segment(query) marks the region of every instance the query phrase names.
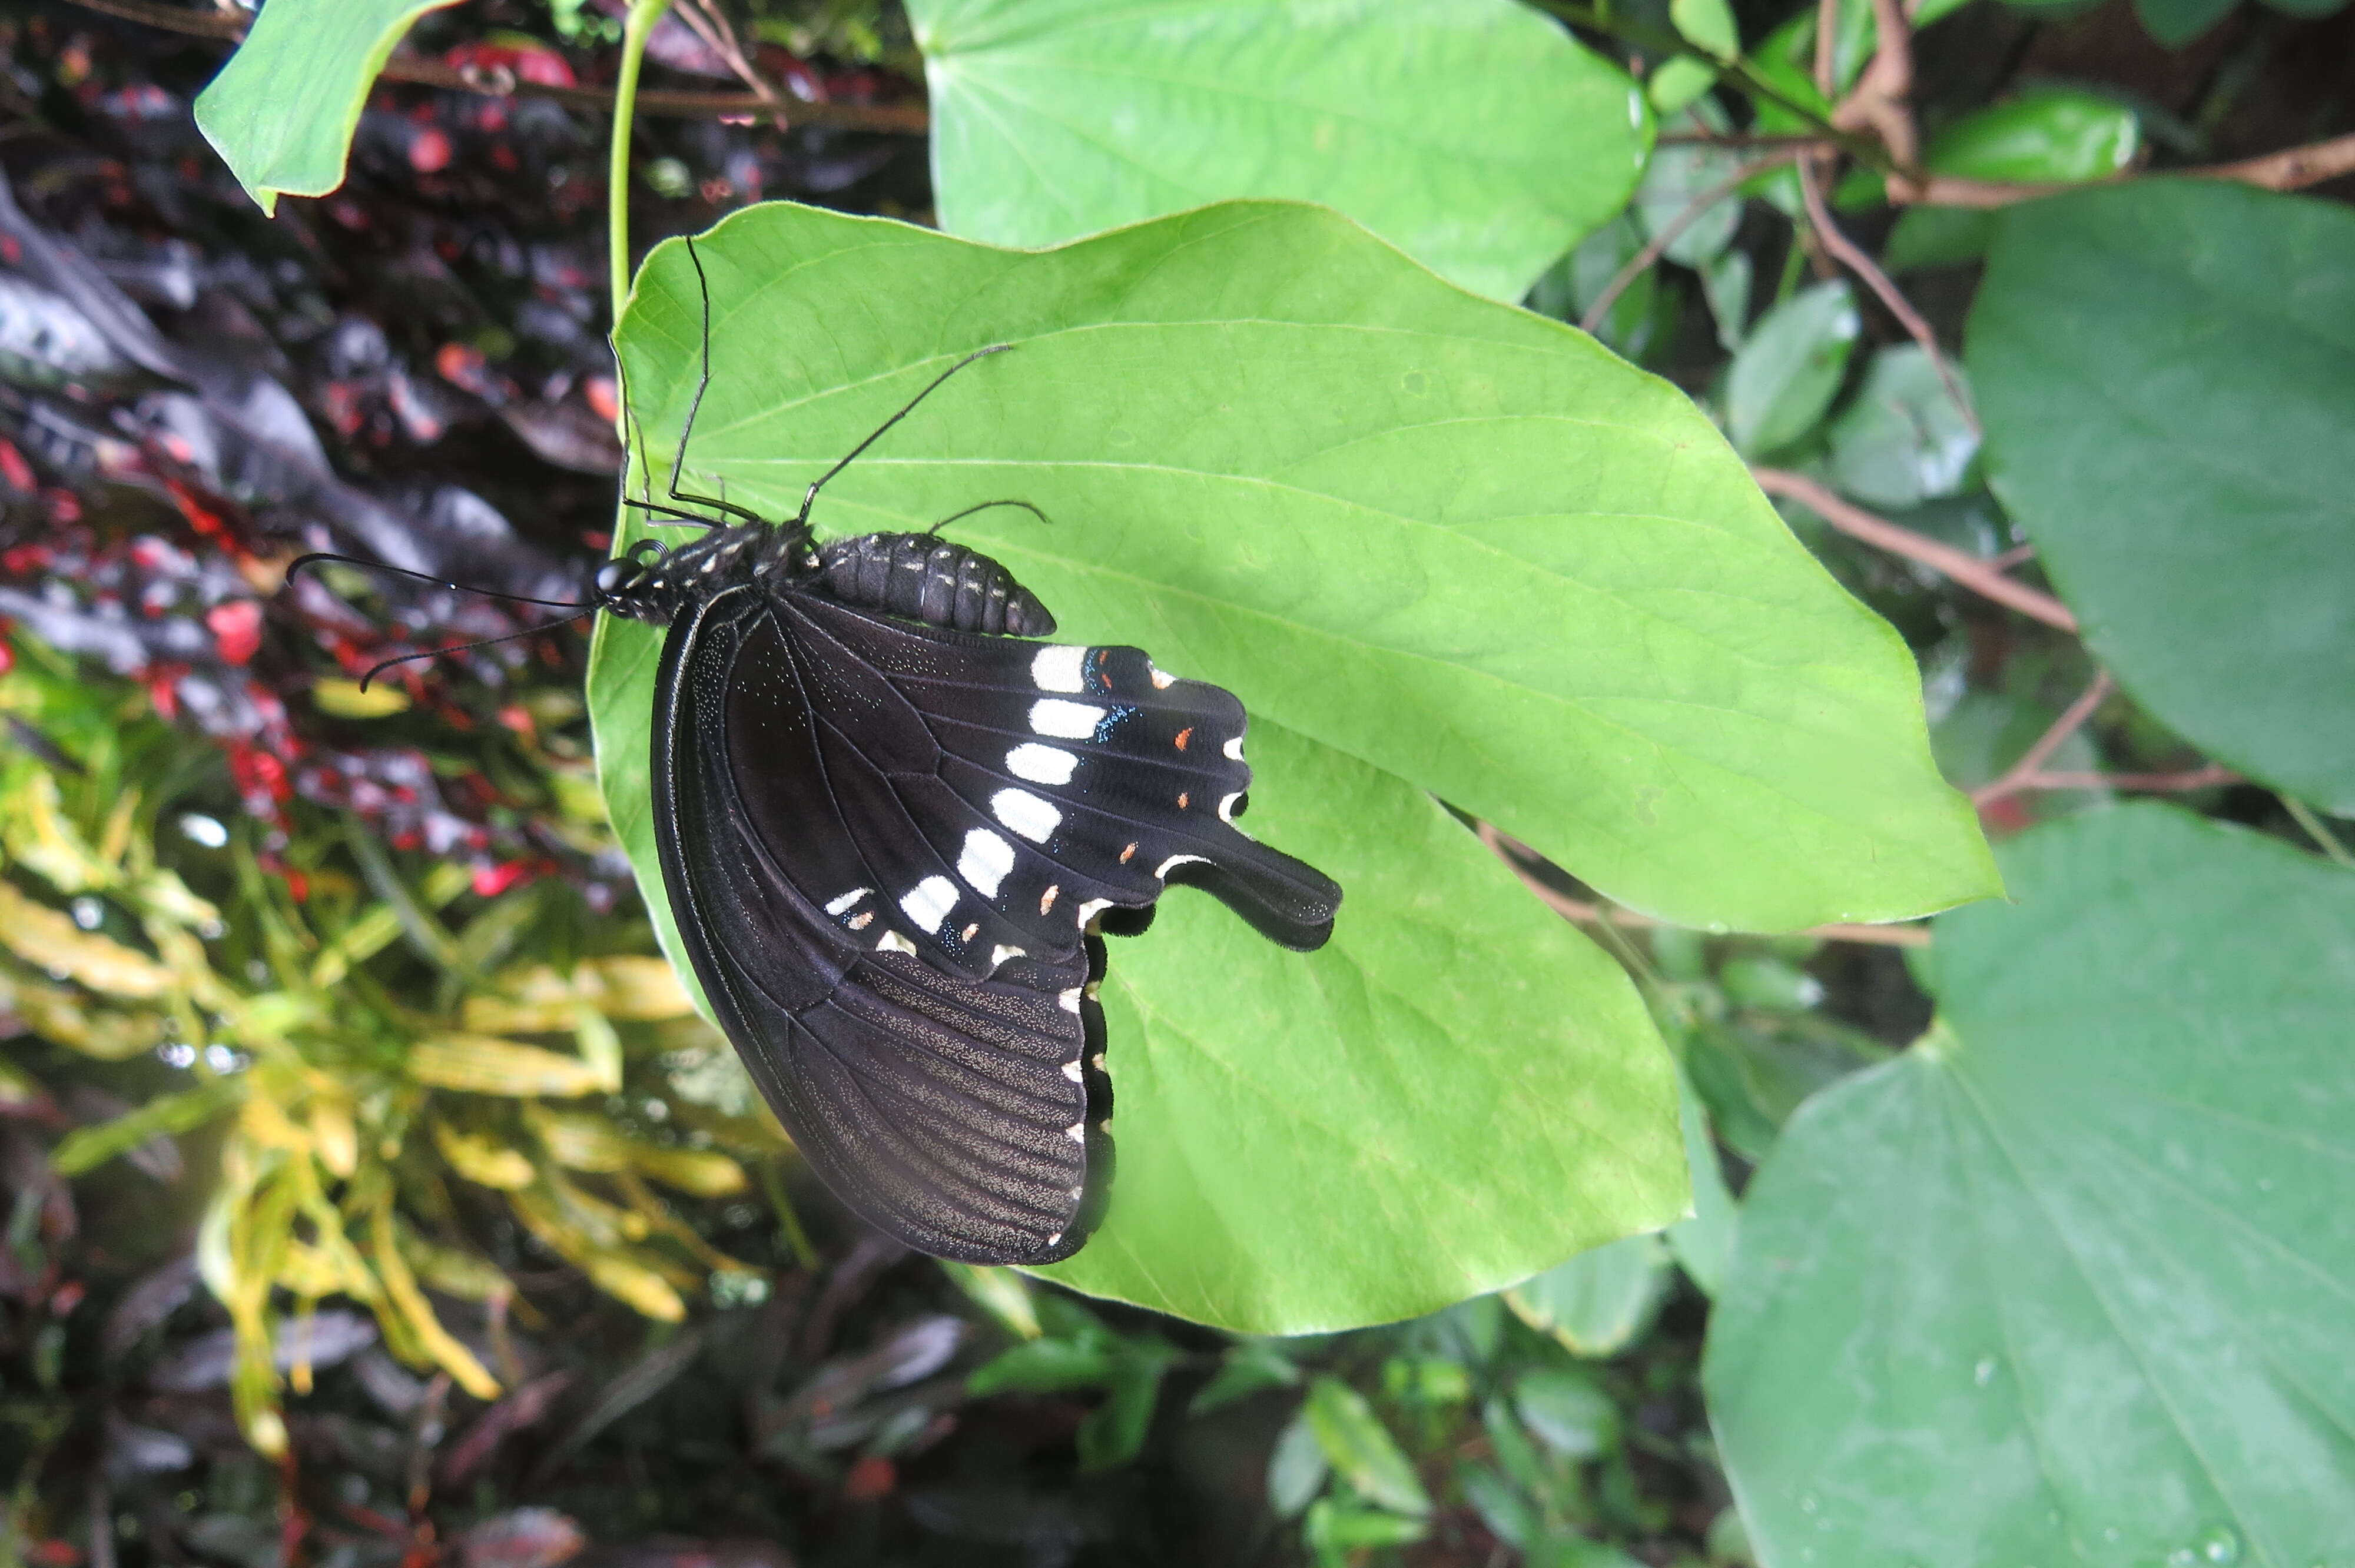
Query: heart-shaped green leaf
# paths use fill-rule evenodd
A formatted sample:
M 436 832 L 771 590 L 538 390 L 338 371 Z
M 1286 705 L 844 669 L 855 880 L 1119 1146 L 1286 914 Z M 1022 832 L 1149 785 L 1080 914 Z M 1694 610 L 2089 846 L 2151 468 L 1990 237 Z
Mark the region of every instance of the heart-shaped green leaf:
M 1546 267 L 1623 205 L 1648 152 L 1651 126 L 1640 92 L 1619 68 L 1579 45 L 1562 26 L 1510 0 L 1344 0 L 1305 7 L 1236 0 L 910 0 L 909 14 L 924 57 L 932 115 L 932 164 L 940 222 L 950 232 L 1004 245 L 1043 246 L 1226 197 L 1282 196 L 1320 201 L 1347 212 L 1450 279 L 1491 296 L 1518 301 Z
M 1082 1289 L 1253 1331 L 1300 1331 L 1407 1316 L 1532 1275 L 1590 1245 L 1673 1221 L 1687 1208 L 1670 1066 L 1626 979 L 1580 935 L 1539 907 L 1423 788 L 1477 808 L 1604 885 L 1688 903 L 1705 921 L 1806 923 L 1861 906 L 1885 916 L 1977 894 L 1992 883 L 1967 812 L 1926 767 L 1911 662 L 1804 556 L 1689 403 L 1557 324 L 1456 291 L 1336 215 L 1311 207 L 1239 203 L 1031 255 L 779 204 L 737 215 L 698 248 L 713 282 L 715 378 L 693 439 L 688 473 L 773 514 L 955 356 L 997 340 L 1018 344 L 952 381 L 829 487 L 815 515 L 829 532 L 918 526 L 980 499 L 1019 494 L 1054 520 L 992 512 L 958 525 L 1053 606 L 1070 640 L 1144 644 L 1164 667 L 1231 686 L 1253 713 L 1253 831 L 1336 875 L 1348 897 L 1333 943 L 1307 958 L 1278 951 L 1194 894 L 1171 896 L 1147 938 L 1116 944 L 1104 990 L 1121 1160 L 1118 1195 L 1103 1229 L 1053 1277 Z M 645 747 L 658 631 L 607 619 L 592 652 L 590 697 L 611 813 L 669 940 L 648 815 Z M 685 250 L 651 259 L 621 341 L 657 473 L 686 408 L 702 334 Z M 1719 842 L 1712 855 L 1661 829 L 1668 819 Z
M 193 106 L 198 127 L 266 214 L 273 214 L 279 195 L 320 196 L 335 190 L 343 181 L 349 144 L 368 92 L 394 47 L 420 16 L 457 0 L 273 0 L 257 15 L 246 38 Z
M 1022 496 L 1055 522 L 1001 509 L 957 524 L 1052 606 L 1069 639 L 1146 645 L 1164 666 L 1235 690 L 1251 712 L 1407 779 L 1501 826 L 1616 899 L 1686 926 L 1764 929 L 1915 916 L 1997 888 L 1972 813 L 1931 765 L 1913 662 L 1891 630 L 1847 596 L 1791 536 L 1719 435 L 1684 396 L 1559 323 L 1455 291 L 1335 213 L 1282 203 L 1232 203 L 1041 253 L 1006 252 L 900 225 L 773 203 L 735 214 L 699 246 L 714 288 L 714 380 L 694 437 L 688 472 L 776 515 L 790 515 L 805 486 L 956 356 L 996 341 L 1019 346 L 969 367 L 831 484 L 815 514 L 826 533 L 920 527 L 981 499 Z M 686 251 L 671 244 L 649 260 L 620 335 L 629 385 L 659 472 L 686 411 L 701 332 Z M 644 827 L 643 743 L 655 637 L 643 627 L 602 627 L 591 682 L 609 800 L 625 840 Z
M 1967 361 L 1986 426 L 1989 482 L 2038 547 L 2041 563 L 2083 624 L 2086 641 L 2140 705 L 2221 759 L 2338 813 L 2355 811 L 2355 442 L 2348 437 L 2355 399 L 2355 215 L 2343 207 L 2218 182 L 2144 181 L 2041 201 L 2008 213 L 1969 323 Z
M 2355 1233 L 2345 1218 L 2355 1158 L 2355 1081 L 2346 1068 L 2348 1021 L 2355 1016 L 2355 877 L 2275 842 L 2157 805 L 2083 813 L 2025 834 L 2005 856 L 2018 904 L 1962 911 L 1940 919 L 1934 963 L 1945 1022 L 1902 1056 L 1819 1094 L 1789 1123 L 1744 1197 L 1732 1275 L 1718 1300 L 1704 1371 L 1712 1419 L 1761 1563 L 1977 1568 L 1986 1563 L 2264 1563 L 2336 1562 L 2355 1513 Z

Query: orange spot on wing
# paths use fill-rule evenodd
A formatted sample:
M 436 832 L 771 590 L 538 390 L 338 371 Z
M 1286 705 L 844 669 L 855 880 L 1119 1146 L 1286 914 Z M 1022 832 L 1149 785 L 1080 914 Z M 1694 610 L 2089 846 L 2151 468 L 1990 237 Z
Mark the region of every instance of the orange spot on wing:
M 1176 748 L 1182 752 L 1186 750 L 1192 733 L 1192 727 L 1189 726 L 1178 732 L 1175 738 Z

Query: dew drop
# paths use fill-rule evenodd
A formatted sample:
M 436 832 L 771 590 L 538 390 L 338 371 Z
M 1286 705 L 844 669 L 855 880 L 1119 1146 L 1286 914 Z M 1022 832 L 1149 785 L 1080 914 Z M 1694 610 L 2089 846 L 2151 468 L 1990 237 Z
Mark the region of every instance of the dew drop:
M 2228 1527 L 2221 1525 L 2211 1529 L 2201 1537 L 2199 1545 L 2200 1555 L 2206 1563 L 2222 1567 L 2237 1563 L 2241 1555 L 2242 1542 L 2236 1532 Z
M 1812 1494 L 1803 1495 L 1800 1500 L 1799 1505 L 1802 1511 L 1810 1514 L 1817 1512 L 1818 1505 L 1817 1498 Z
M 1975 1364 L 1973 1374 L 1975 1384 L 1981 1387 L 1987 1386 L 1993 1380 L 1997 1368 L 1996 1359 L 1991 1356 L 1983 1356 Z
M 2120 1537 L 2120 1532 L 2116 1527 L 2113 1526 L 2104 1529 L 2103 1537 L 2105 1542 L 2116 1542 Z
M 2259 1179 L 2256 1184 L 2259 1191 L 2268 1192 L 2274 1191 L 2275 1186 L 2275 1179 L 2268 1177 Z
M 2192 1548 L 2185 1547 L 2171 1551 L 2165 1559 L 2166 1568 L 2192 1568 L 2198 1560 Z

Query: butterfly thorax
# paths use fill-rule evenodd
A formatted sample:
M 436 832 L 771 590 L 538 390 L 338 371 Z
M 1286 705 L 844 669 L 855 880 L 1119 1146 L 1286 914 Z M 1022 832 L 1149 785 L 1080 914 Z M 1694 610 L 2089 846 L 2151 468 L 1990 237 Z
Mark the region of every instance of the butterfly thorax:
M 1057 623 L 1042 604 L 999 563 L 975 550 L 924 534 L 876 533 L 817 544 L 805 529 L 761 524 L 715 524 L 693 541 L 667 547 L 647 539 L 601 569 L 596 588 L 602 609 L 626 618 L 661 624 L 726 588 L 747 586 L 805 592 L 948 630 L 1022 637 L 1050 637 Z

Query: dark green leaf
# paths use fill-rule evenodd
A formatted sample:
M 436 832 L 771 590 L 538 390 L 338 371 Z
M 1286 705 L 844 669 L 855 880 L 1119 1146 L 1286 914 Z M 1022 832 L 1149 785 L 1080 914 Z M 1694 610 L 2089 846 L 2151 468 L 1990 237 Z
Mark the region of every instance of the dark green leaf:
M 1272 1452 L 1266 1485 L 1270 1507 L 1279 1518 L 1293 1518 L 1306 1509 L 1324 1485 L 1330 1469 L 1324 1450 L 1304 1407 L 1283 1429 Z
M 1711 1417 L 1762 1562 L 1960 1568 L 1993 1563 L 2305 1564 L 2335 1557 L 2355 1510 L 2355 1382 L 2344 1350 L 2355 1328 L 2355 1237 L 2344 1221 L 2347 1171 L 2355 1163 L 2355 1083 L 2345 1070 L 2346 1021 L 2355 1015 L 2355 876 L 2247 832 L 2149 804 L 2082 814 L 2025 834 L 2006 857 L 2017 902 L 1942 918 L 1935 967 L 1945 1022 L 1902 1057 L 1825 1092 L 1796 1117 L 1752 1183 L 1704 1366 Z
M 1523 1424 L 1545 1444 L 1565 1457 L 1581 1460 L 1594 1458 L 1619 1446 L 1619 1419 L 1615 1404 L 1584 1375 L 1564 1370 L 1540 1369 L 1525 1373 L 1514 1387 L 1514 1407 Z
M 1189 1403 L 1188 1414 L 1199 1415 L 1271 1388 L 1294 1385 L 1300 1382 L 1300 1367 L 1273 1344 L 1263 1340 L 1245 1340 L 1231 1349 L 1218 1372 Z
M 417 17 L 456 0 L 272 0 L 256 17 L 244 41 L 194 104 L 197 125 L 265 214 L 273 214 L 279 195 L 321 196 L 342 184 L 349 144 L 367 95 L 384 62 Z
M 2180 48 L 2201 37 L 2232 12 L 2236 0 L 2135 0 L 2135 12 L 2147 32 L 2157 41 L 2170 48 Z M 2342 1 L 2333 0 L 2333 8 Z
M 1695 1214 L 1668 1228 L 1665 1237 L 1678 1264 L 1704 1294 L 1714 1298 L 1722 1287 L 1739 1217 L 1738 1202 L 1727 1186 L 1701 1103 L 1689 1082 L 1681 1083 L 1680 1117 L 1691 1180 Z
M 2042 201 L 2009 211 L 1969 325 L 1969 362 L 1987 430 L 1987 461 L 1994 488 L 2037 546 L 2043 567 L 2083 623 L 2088 645 L 2139 705 L 2218 758 L 2328 810 L 2355 812 L 2355 440 L 2347 439 L 2355 394 L 2355 215 L 2342 207 L 2220 182 L 2149 180 Z
M 1003 1392 L 1045 1393 L 1104 1386 L 1113 1377 L 1115 1361 L 1114 1347 L 1108 1342 L 1085 1342 L 1043 1338 L 1022 1342 L 1000 1353 L 973 1372 L 966 1380 L 966 1393 L 976 1399 Z
M 1828 429 L 1831 476 L 1838 488 L 1869 503 L 1894 509 L 1911 508 L 1929 500 L 1955 494 L 1965 486 L 1980 439 L 1965 411 L 1958 407 L 1934 364 L 1917 344 L 1907 344 L 1881 349 L 1875 355 L 1860 387 Z
M 2000 212 L 1984 209 L 1915 206 L 1902 211 L 1885 244 L 1882 260 L 1885 270 L 1893 275 L 1941 268 L 1962 266 L 1977 261 L 1992 244 L 2000 220 Z
M 1331 1468 L 1359 1495 L 1398 1513 L 1423 1515 L 1431 1511 L 1431 1500 L 1412 1466 L 1365 1399 L 1347 1384 L 1327 1376 L 1312 1383 L 1304 1408 L 1310 1427 Z
M 1460 1489 L 1488 1531 L 1505 1544 L 1517 1548 L 1526 1547 L 1544 1526 L 1536 1507 L 1497 1470 L 1477 1462 L 1461 1465 L 1456 1475 Z
M 1290 197 L 1322 202 L 1349 214 L 1446 277 L 1495 298 L 1517 302 L 1550 262 L 1623 205 L 1646 157 L 1651 128 L 1639 91 L 1618 68 L 1578 44 L 1563 27 L 1509 0 L 1349 0 L 1311 7 L 1234 4 L 1234 0 L 912 0 L 909 6 L 932 100 L 934 183 L 943 228 L 1002 245 L 1043 246 L 1229 197 Z
M 1788 445 L 1808 433 L 1830 405 L 1841 383 L 1851 351 L 1862 328 L 1848 282 L 1835 281 L 1814 285 L 1772 309 L 1757 323 L 1728 371 L 1725 394 L 1726 426 L 1737 448 L 1760 456 Z
M 1097 1473 L 1131 1462 L 1142 1449 L 1156 1406 L 1161 1381 L 1178 1353 L 1164 1342 L 1151 1340 L 1124 1343 L 1114 1358 L 1107 1399 L 1082 1422 L 1074 1437 L 1082 1473 Z
M 1631 1235 L 1581 1254 L 1504 1293 L 1508 1304 L 1530 1326 L 1553 1336 L 1574 1353 L 1583 1356 L 1607 1356 L 1626 1346 L 1646 1325 L 1668 1282 L 1668 1254 L 1657 1234 Z
M 2068 89 L 2046 89 L 1979 111 L 1933 136 L 1923 155 L 1927 167 L 1936 174 L 1977 180 L 2027 183 L 2074 183 L 2108 178 L 2132 166 L 2140 146 L 2139 124 L 2132 110 L 2114 99 Z

